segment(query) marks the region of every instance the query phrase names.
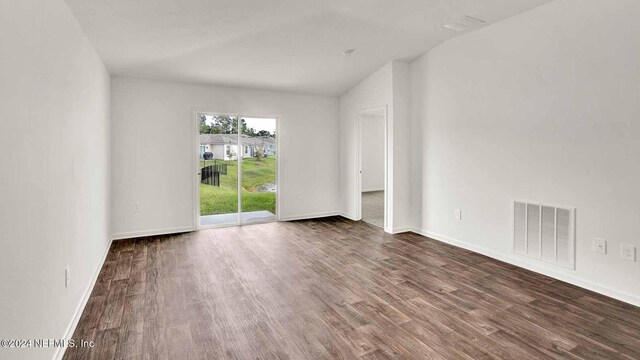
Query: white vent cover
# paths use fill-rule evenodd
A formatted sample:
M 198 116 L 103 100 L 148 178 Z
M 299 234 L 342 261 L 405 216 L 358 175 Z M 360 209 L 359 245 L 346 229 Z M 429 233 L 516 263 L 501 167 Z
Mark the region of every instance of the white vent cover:
M 574 253 L 575 241 L 575 208 L 528 202 L 515 200 L 513 207 L 513 252 L 573 269 L 575 261 Z

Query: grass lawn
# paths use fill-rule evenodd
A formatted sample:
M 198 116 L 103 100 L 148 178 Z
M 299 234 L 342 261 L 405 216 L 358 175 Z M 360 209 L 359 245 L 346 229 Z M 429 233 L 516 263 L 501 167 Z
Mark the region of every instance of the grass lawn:
M 275 214 L 275 193 L 263 192 L 256 192 L 254 188 L 267 183 L 275 183 L 276 177 L 276 160 L 273 156 L 256 161 L 255 159 L 243 159 L 242 164 L 242 212 L 265 210 L 269 211 Z M 204 184 L 200 184 L 200 205 L 201 215 L 207 215 L 231 213 L 237 212 L 238 205 L 237 192 L 237 180 L 238 178 L 236 161 L 219 161 L 218 159 L 217 164 L 224 163 L 228 164 L 227 171 L 227 175 L 220 175 L 220 187 L 213 186 Z M 214 161 L 200 162 L 200 167 L 212 165 Z

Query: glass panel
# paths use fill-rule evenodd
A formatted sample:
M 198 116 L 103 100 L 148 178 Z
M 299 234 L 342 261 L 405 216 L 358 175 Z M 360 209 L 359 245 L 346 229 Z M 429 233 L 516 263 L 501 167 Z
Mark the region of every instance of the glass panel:
M 276 118 L 254 118 L 242 117 L 241 122 L 241 141 L 243 146 L 242 171 L 241 181 L 242 185 L 242 202 L 241 207 L 243 223 L 274 221 L 276 212 L 276 164 L 277 160 L 276 145 Z
M 200 224 L 204 226 L 224 224 L 233 224 L 238 222 L 238 154 L 237 117 L 221 116 L 205 114 L 199 114 L 200 126 L 200 157 L 199 161 L 200 173 Z

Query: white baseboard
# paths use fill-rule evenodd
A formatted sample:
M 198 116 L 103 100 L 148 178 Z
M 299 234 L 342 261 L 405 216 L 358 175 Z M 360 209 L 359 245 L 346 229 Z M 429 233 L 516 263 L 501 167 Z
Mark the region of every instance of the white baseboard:
M 384 228 L 384 231 L 391 234 L 395 234 L 412 231 L 414 230 L 414 228 L 410 226 L 400 226 L 402 227 L 397 227 L 392 229 Z M 338 215 L 353 221 L 360 221 L 363 219 L 357 219 L 353 216 L 343 212 L 340 212 Z
M 353 221 L 358 221 L 361 219 L 356 219 L 355 216 L 350 215 L 343 212 L 339 212 L 338 215 Z
M 170 234 L 197 231 L 192 227 L 177 227 L 173 228 L 169 228 L 148 230 L 112 234 L 112 240 L 118 240 L 142 237 L 149 236 L 153 236 Z M 339 212 L 336 211 L 332 212 L 324 212 L 284 216 L 280 218 L 280 221 L 289 221 L 309 219 L 336 216 L 342 216 Z M 239 226 L 236 223 L 231 225 L 219 226 L 224 227 Z
M 86 288 L 82 298 L 76 309 L 74 314 L 70 322 L 65 331 L 63 338 L 67 340 L 71 339 L 73 335 L 94 287 L 108 254 L 113 240 L 110 240 L 98 265 L 92 277 L 91 281 Z M 62 359 L 66 351 L 66 347 L 57 347 L 53 357 L 54 360 L 58 360 Z
M 432 232 L 424 229 L 412 228 L 412 232 L 431 238 L 435 240 L 468 250 L 529 270 L 538 273 L 575 285 L 618 300 L 640 307 L 640 297 L 627 293 L 622 292 L 591 281 L 564 273 L 548 267 L 543 264 L 532 263 L 532 260 L 520 258 L 515 254 L 507 254 L 501 253 L 479 246 Z
M 397 227 L 392 229 L 392 234 L 396 234 L 406 232 L 413 231 L 415 232 L 413 227 L 407 226 L 400 226 L 402 227 Z
M 339 216 L 341 215 L 338 211 L 335 211 L 331 212 L 325 212 L 315 213 L 296 215 L 282 216 L 279 221 L 286 221 L 303 220 L 308 219 L 319 218 L 335 216 Z
M 163 235 L 167 234 L 187 232 L 194 231 L 194 229 L 191 225 L 190 227 L 180 227 L 159 229 L 140 231 L 113 234 L 112 237 L 113 240 L 117 240 L 133 238 L 148 236 Z

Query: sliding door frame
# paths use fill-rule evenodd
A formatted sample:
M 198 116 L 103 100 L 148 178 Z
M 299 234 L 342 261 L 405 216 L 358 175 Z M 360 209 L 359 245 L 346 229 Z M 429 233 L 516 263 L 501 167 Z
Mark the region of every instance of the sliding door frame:
M 254 118 L 275 119 L 276 123 L 275 131 L 276 135 L 276 208 L 275 221 L 280 221 L 281 215 L 281 156 L 279 136 L 280 136 L 280 117 L 268 115 L 250 115 L 246 113 L 226 112 L 219 112 L 198 108 L 192 109 L 192 125 L 193 140 L 191 145 L 192 151 L 190 152 L 194 158 L 192 172 L 194 178 L 193 185 L 193 230 L 238 226 L 274 222 L 269 220 L 263 221 L 255 221 L 245 224 L 242 221 L 242 163 L 244 152 L 241 135 L 241 118 Z M 237 162 L 238 180 L 238 200 L 237 219 L 235 223 L 208 225 L 201 225 L 200 220 L 200 171 L 199 167 L 200 145 L 200 114 L 216 116 L 222 116 L 235 117 L 237 120 L 237 142 L 238 158 Z

